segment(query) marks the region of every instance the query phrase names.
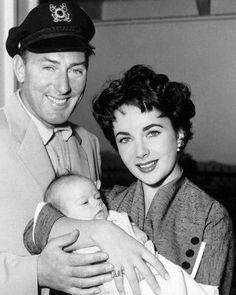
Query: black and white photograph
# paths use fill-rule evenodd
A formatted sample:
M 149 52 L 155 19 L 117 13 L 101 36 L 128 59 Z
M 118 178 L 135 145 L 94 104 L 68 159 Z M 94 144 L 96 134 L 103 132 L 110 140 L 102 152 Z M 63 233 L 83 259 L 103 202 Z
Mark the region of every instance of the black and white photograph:
M 235 254 L 236 210 L 236 0 L 1 0 L 0 16 L 0 220 L 0 295 L 236 295 L 236 258 Z

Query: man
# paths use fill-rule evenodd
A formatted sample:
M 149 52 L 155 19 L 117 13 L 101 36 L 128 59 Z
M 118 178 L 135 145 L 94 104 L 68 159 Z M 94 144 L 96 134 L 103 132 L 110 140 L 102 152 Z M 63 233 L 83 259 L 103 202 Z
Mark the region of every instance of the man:
M 7 51 L 13 59 L 13 66 L 16 77 L 21 86 L 15 94 L 6 98 L 6 104 L 0 112 L 0 154 L 1 158 L 0 179 L 0 294 L 19 294 L 29 295 L 38 294 L 38 289 L 47 292 L 43 287 L 47 287 L 73 294 L 97 294 L 99 290 L 98 286 L 104 282 L 111 280 L 114 275 L 120 276 L 122 269 L 126 272 L 135 294 L 139 294 L 135 269 L 139 270 L 155 290 L 159 288 L 144 260 L 154 265 L 162 275 L 166 273 L 157 260 L 142 246 L 119 229 L 105 221 L 86 222 L 70 220 L 62 216 L 55 224 L 49 218 L 47 222 L 52 225 L 52 236 L 58 237 L 51 240 L 40 255 L 29 256 L 23 245 L 22 238 L 25 225 L 33 215 L 37 204 L 43 200 L 43 194 L 48 184 L 55 176 L 69 171 L 82 174 L 97 182 L 100 176 L 100 167 L 99 146 L 97 138 L 86 130 L 69 122 L 69 117 L 78 103 L 82 99 L 86 83 L 89 57 L 93 52 L 93 48 L 89 43 L 95 32 L 94 25 L 86 13 L 78 6 L 71 1 L 64 0 L 39 5 L 31 11 L 21 25 L 10 30 L 6 44 Z M 74 255 L 63 250 L 74 243 L 80 246 L 98 245 L 104 252 L 85 255 Z M 116 282 L 121 294 L 123 289 L 121 277 L 117 277 Z

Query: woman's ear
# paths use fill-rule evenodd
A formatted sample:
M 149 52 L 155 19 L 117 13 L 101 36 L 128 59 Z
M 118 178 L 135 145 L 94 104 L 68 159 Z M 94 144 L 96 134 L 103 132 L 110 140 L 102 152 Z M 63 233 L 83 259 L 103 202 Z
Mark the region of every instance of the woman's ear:
M 14 72 L 19 83 L 23 83 L 25 78 L 25 63 L 20 55 L 15 55 L 13 59 L 13 66 Z

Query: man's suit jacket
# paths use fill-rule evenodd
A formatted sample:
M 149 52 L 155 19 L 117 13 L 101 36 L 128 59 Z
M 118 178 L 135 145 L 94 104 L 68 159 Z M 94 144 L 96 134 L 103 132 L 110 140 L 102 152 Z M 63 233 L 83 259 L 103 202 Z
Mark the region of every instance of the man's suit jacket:
M 35 125 L 23 108 L 14 94 L 0 111 L 0 201 L 0 294 L 9 295 L 16 294 L 21 295 L 31 295 L 38 294 L 37 277 L 37 256 L 30 256 L 23 244 L 23 232 L 27 223 L 33 216 L 37 203 L 43 201 L 43 194 L 48 184 L 55 176 L 54 171 L 46 150 L 42 142 L 41 138 Z M 95 136 L 79 126 L 75 126 L 75 133 L 79 143 L 80 164 L 81 169 L 80 173 L 94 180 L 98 180 L 100 175 L 100 153 L 98 140 Z

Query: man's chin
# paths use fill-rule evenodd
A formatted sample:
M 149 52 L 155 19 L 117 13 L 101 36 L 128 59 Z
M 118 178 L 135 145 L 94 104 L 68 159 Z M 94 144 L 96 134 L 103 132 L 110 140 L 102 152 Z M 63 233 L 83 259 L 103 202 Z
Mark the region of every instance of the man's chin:
M 49 122 L 50 121 L 46 122 L 49 123 L 47 124 L 54 127 L 58 127 L 62 125 L 65 125 L 69 118 L 63 118 L 59 119 L 52 120 Z

